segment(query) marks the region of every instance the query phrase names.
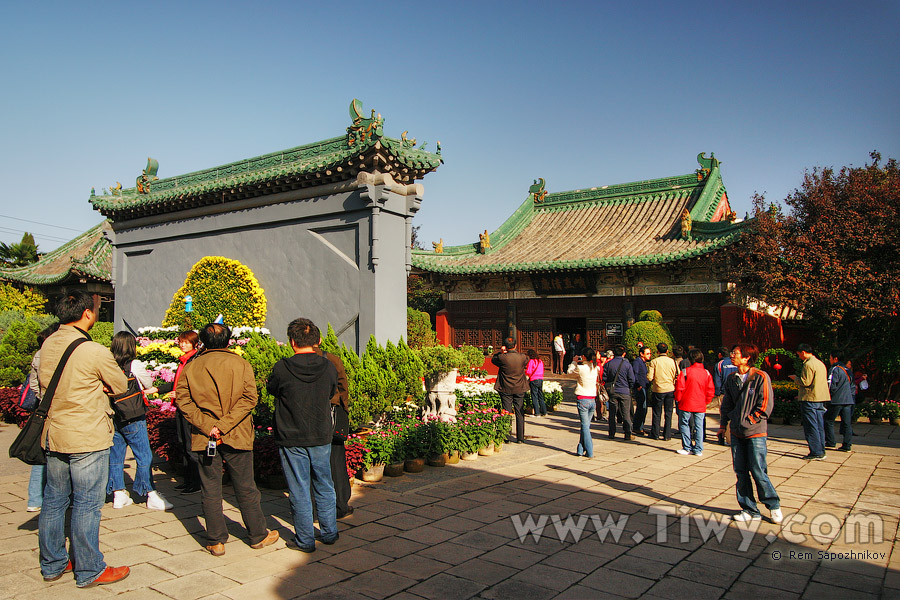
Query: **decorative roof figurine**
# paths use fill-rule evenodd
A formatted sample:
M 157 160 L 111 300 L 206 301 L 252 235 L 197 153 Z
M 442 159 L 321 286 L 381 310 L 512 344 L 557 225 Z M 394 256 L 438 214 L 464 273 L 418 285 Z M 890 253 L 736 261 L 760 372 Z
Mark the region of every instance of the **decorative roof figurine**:
M 682 238 L 689 240 L 691 239 L 692 220 L 690 212 L 687 208 L 683 208 L 681 215 L 681 232 Z
M 434 252 L 437 253 L 443 253 L 443 240 L 441 237 L 439 242 L 432 242 L 432 244 L 434 248 Z
M 490 237 L 487 228 L 483 234 L 479 234 L 479 241 L 480 239 L 479 248 L 479 253 L 485 254 L 487 249 L 491 248 Z
M 697 160 L 701 167 L 701 168 L 697 170 L 697 180 L 701 181 L 709 175 L 712 169 L 719 166 L 720 162 L 715 158 L 714 153 L 711 153 L 710 158 L 705 158 L 705 152 L 700 152 L 697 157 Z
M 371 139 L 383 137 L 383 119 L 380 113 L 377 117 L 373 108 L 370 118 L 364 118 L 362 113 L 363 107 L 362 102 L 357 99 L 353 99 L 349 109 L 350 115 L 353 120 L 353 125 L 347 128 L 348 138 L 347 142 L 349 147 L 366 144 Z
M 147 162 L 147 167 L 143 170 L 141 175 L 136 178 L 136 188 L 139 194 L 148 194 L 151 190 L 151 183 L 159 179 L 157 176 L 159 165 L 155 159 L 148 157 Z
M 416 139 L 412 138 L 411 140 L 407 138 L 408 130 L 402 133 L 401 136 L 402 147 L 405 149 L 410 149 L 416 146 Z
M 542 178 L 538 178 L 540 179 L 535 180 L 533 185 L 529 189 L 529 193 L 532 194 L 533 199 L 534 203 L 542 203 L 547 195 L 547 192 L 545 188 L 545 180 Z
M 116 186 L 110 186 L 109 190 L 112 195 L 121 195 L 122 186 L 120 182 L 116 181 Z

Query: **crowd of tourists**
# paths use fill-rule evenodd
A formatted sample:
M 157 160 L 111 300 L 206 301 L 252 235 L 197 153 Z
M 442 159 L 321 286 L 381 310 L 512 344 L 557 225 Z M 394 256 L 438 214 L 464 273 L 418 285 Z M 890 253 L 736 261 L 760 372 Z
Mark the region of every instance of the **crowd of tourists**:
M 718 408 L 720 423 L 714 438 L 724 445 L 730 445 L 737 480 L 736 493 L 741 511 L 732 517 L 737 521 L 750 521 L 762 518 L 753 489 L 754 482 L 759 501 L 769 509 L 772 522 L 783 521 L 779 498 L 767 474 L 766 455 L 767 423 L 774 409 L 775 395 L 769 374 L 755 367 L 760 351 L 754 344 L 742 343 L 718 350 L 716 360 L 709 371 L 704 363 L 704 353 L 698 348 L 670 348 L 664 342 L 656 345 L 656 358 L 652 358 L 653 349 L 638 342 L 637 355 L 629 361 L 624 344 L 600 354 L 585 345 L 577 333 L 566 346 L 561 333 L 553 339 L 552 372 L 561 374 L 566 360 L 572 358 L 564 372 L 576 376 L 575 401 L 581 427 L 574 454 L 590 459 L 594 456 L 592 420 L 606 421 L 608 438 L 615 439 L 620 427 L 626 443 L 641 437 L 669 441 L 673 435 L 672 420 L 674 412 L 682 445 L 676 452 L 681 455 L 702 456 L 706 437 L 706 412 Z M 840 416 L 841 452 L 852 450 L 852 412 L 858 387 L 865 375 L 855 377 L 841 352 L 831 352 L 827 369 L 807 344 L 799 344 L 797 353 L 803 364 L 799 373 L 790 377 L 797 382 L 804 434 L 810 450 L 803 460 L 822 460 L 827 448 L 835 448 L 834 422 Z M 534 399 L 534 383 L 543 379 L 544 364 L 532 348 L 525 355 L 517 352 L 515 338 L 509 338 L 491 360 L 499 369 L 496 387 L 505 409 L 516 414 L 515 442 L 525 442 L 523 400 L 529 382 Z M 541 400 L 533 401 L 536 417 L 547 414 Z M 644 426 L 648 411 L 652 414 L 649 430 Z
M 79 588 L 115 583 L 130 575 L 129 566 L 107 566 L 99 546 L 101 508 L 110 496 L 115 510 L 134 503 L 132 496 L 142 497 L 148 510 L 170 510 L 174 506 L 156 490 L 151 473 L 152 456 L 146 422 L 146 393 L 169 394 L 177 406 L 176 429 L 184 450 L 185 481 L 175 488 L 185 495 L 200 492 L 207 537 L 205 547 L 212 555 L 223 556 L 228 535 L 222 499 L 223 471 L 228 472 L 252 549 L 261 549 L 279 540 L 279 532 L 267 528 L 254 478 L 252 452 L 254 436 L 251 413 L 258 403 L 254 370 L 244 358 L 227 350 L 231 332 L 223 323 L 210 323 L 197 332 L 181 333 L 177 341 L 183 352 L 173 382 L 156 387 L 144 364 L 136 359 L 136 337 L 127 331 L 115 334 L 110 349 L 92 341 L 88 332 L 98 319 L 95 298 L 77 290 L 60 299 L 54 311 L 60 324 L 41 332 L 30 379 L 39 402 L 35 416 L 47 415 L 33 442 L 42 460 L 32 468 L 27 511 L 40 512 L 38 526 L 41 573 L 48 583 L 72 572 Z M 287 336 L 294 354 L 275 363 L 266 388 L 275 399 L 274 438 L 288 485 L 295 534 L 287 546 L 303 552 L 315 552 L 317 542 L 332 544 L 338 540 L 337 519 L 353 513 L 343 442 L 349 432 L 349 404 L 347 378 L 340 358 L 320 351 L 321 331 L 309 319 L 297 318 L 288 325 Z M 137 465 L 130 494 L 126 488 L 123 475 L 126 446 L 131 448 Z M 66 534 L 66 513 L 71 508 L 70 534 Z M 15 443 L 16 447 L 31 428 L 31 420 Z M 319 527 L 314 526 L 314 509 Z

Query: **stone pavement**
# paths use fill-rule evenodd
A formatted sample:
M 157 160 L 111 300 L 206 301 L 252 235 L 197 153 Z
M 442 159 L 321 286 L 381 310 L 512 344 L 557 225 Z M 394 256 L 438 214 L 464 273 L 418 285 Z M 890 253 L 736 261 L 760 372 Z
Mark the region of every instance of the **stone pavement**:
M 594 425 L 595 459 L 574 457 L 578 425 L 571 401 L 546 418 L 527 417 L 527 445 L 506 444 L 499 455 L 354 487 L 355 513 L 341 522 L 340 540 L 309 555 L 289 549 L 282 540 L 263 550 L 249 549 L 237 509 L 225 502 L 233 536 L 219 559 L 205 552 L 199 495 L 183 497 L 173 490 L 174 480 L 162 471 L 154 473 L 159 490 L 177 506 L 169 513 L 150 511 L 137 504 L 116 511 L 107 503 L 101 524 L 101 546 L 110 565 L 131 565 L 131 577 L 116 584 L 77 591 L 70 575 L 52 584 L 43 583 L 38 567 L 37 514 L 24 512 L 29 467 L 8 459 L 0 459 L 0 598 L 46 598 L 50 594 L 82 598 L 239 600 L 305 598 L 495 599 L 604 598 L 744 598 L 752 595 L 773 598 L 900 598 L 900 550 L 897 545 L 900 480 L 900 432 L 893 426 L 859 424 L 853 453 L 829 452 L 825 461 L 803 462 L 806 449 L 799 426 L 771 426 L 769 444 L 769 473 L 779 492 L 787 518 L 782 527 L 764 521 L 741 527 L 725 518 L 737 510 L 729 448 L 707 444 L 703 457 L 677 455 L 681 442 L 608 440 L 605 425 Z M 263 490 L 263 508 L 284 539 L 292 535 L 286 492 Z M 517 532 L 516 523 L 544 524 L 542 535 Z M 0 427 L 0 442 L 5 448 L 16 434 L 14 426 Z M 872 527 L 852 526 L 864 519 L 873 519 Z M 843 559 L 820 553 L 844 553 Z

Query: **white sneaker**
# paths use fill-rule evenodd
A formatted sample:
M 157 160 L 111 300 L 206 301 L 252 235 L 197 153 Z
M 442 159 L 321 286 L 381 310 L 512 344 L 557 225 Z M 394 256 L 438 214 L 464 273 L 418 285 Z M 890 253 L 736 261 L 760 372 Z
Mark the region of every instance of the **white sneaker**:
M 153 510 L 169 510 L 173 508 L 173 504 L 168 501 L 160 494 L 155 490 L 153 490 L 148 493 L 147 497 L 146 508 Z
M 753 515 L 745 511 L 739 513 L 732 516 L 733 520 L 739 522 L 748 522 L 752 521 L 761 520 L 761 515 Z
M 783 514 L 780 508 L 778 509 L 772 509 L 770 512 L 770 518 L 772 522 L 776 524 L 780 524 L 783 520 Z
M 133 501 L 129 494 L 124 490 L 117 490 L 114 492 L 113 509 L 120 509 L 132 504 L 133 504 Z
M 42 509 L 41 508 L 40 506 L 29 506 L 26 508 L 26 512 L 38 512 Z
M 703 456 L 703 452 L 701 451 L 697 451 L 699 452 L 693 452 L 693 455 L 696 456 Z
M 682 448 L 677 450 L 677 453 L 681 455 L 690 455 L 691 453 L 691 452 Z

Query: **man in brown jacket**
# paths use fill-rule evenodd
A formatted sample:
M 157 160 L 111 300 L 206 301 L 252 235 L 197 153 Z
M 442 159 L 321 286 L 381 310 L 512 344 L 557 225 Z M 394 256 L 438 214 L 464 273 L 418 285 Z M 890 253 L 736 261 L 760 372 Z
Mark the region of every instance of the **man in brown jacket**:
M 675 361 L 667 355 L 668 345 L 660 342 L 657 346 L 658 356 L 649 362 L 647 378 L 650 382 L 652 412 L 651 439 L 658 439 L 660 434 L 664 440 L 670 440 L 672 435 L 671 420 L 675 404 L 674 398 L 675 382 L 678 371 Z M 660 420 L 664 413 L 661 433 L 660 432 Z
M 207 550 L 216 557 L 225 554 L 224 544 L 229 537 L 222 509 L 222 477 L 224 460 L 231 478 L 234 491 L 252 547 L 257 550 L 273 543 L 279 538 L 277 530 L 268 531 L 260 505 L 260 494 L 254 481 L 252 448 L 254 436 L 251 413 L 258 401 L 253 369 L 245 359 L 227 350 L 231 331 L 222 324 L 212 323 L 203 328 L 199 335 L 204 348 L 182 371 L 176 390 L 176 404 L 192 427 L 191 450 L 199 453 L 202 503 L 208 538 Z
M 516 443 L 523 443 L 525 439 L 524 428 L 524 414 L 523 410 L 525 393 L 528 389 L 528 382 L 525 371 L 529 359 L 526 354 L 518 353 L 516 339 L 507 337 L 504 347 L 492 356 L 492 364 L 498 366 L 498 374 L 494 389 L 500 394 L 503 410 L 515 413 Z
M 78 289 L 60 299 L 54 312 L 63 325 L 42 345 L 39 378 L 43 396 L 67 348 L 78 339 L 88 340 L 77 346 L 64 366 L 43 429 L 42 446 L 46 452 L 46 482 L 39 521 L 40 564 L 44 581 L 55 581 L 73 569 L 77 587 L 85 587 L 112 583 L 128 577 L 129 567 L 108 567 L 99 548 L 99 529 L 108 473 L 109 452 L 113 437 L 112 408 L 106 390 L 118 395 L 127 392 L 128 382 L 107 348 L 92 341 L 87 333 L 98 319 L 94 297 Z M 66 552 L 65 532 L 66 511 L 72 505 L 69 553 Z

